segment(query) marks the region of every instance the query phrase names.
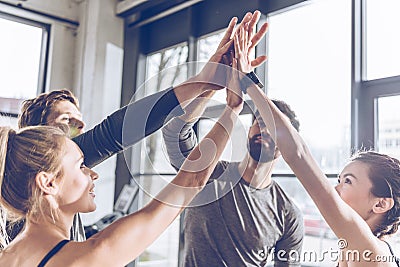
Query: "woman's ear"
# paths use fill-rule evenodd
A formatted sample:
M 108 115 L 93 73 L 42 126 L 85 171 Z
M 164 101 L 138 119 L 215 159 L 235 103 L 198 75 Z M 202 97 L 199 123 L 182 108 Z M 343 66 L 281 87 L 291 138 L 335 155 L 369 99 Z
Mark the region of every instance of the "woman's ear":
M 373 212 L 379 214 L 384 213 L 388 211 L 394 206 L 394 202 L 393 198 L 388 197 L 384 198 L 383 197 L 376 199 L 378 200 L 373 207 Z
M 56 182 L 56 175 L 47 172 L 41 171 L 35 176 L 36 183 L 41 190 L 46 194 L 53 195 L 57 193 L 58 191 L 58 185 Z

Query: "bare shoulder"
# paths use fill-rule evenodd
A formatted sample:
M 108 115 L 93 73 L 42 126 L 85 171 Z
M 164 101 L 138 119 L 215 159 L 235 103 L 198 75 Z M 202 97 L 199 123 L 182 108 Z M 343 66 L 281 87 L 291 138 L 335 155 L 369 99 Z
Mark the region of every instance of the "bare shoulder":
M 110 266 L 107 259 L 112 259 L 112 255 L 105 256 L 110 250 L 106 246 L 106 242 L 100 242 L 100 240 L 96 240 L 94 237 L 83 242 L 77 242 L 71 241 L 66 244 L 46 265 L 46 267 L 65 266 L 77 266 L 75 267 L 84 266 Z

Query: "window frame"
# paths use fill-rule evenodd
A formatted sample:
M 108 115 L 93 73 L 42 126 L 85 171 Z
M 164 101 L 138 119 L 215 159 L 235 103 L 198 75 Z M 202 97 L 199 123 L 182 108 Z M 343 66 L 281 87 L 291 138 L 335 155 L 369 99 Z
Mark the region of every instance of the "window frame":
M 39 94 L 45 92 L 47 69 L 49 57 L 49 53 L 50 33 L 51 26 L 48 24 L 36 21 L 31 19 L 25 18 L 0 11 L 0 18 L 27 25 L 37 27 L 42 29 L 42 36 L 40 56 L 39 65 L 39 70 L 37 84 L 37 89 L 36 94 Z M 5 105 L 0 105 L 0 112 L 2 115 L 9 116 L 14 118 L 18 117 L 20 105 L 24 99 L 6 98 L 0 96 L 0 102 L 11 102 L 11 108 L 7 109 L 3 109 Z

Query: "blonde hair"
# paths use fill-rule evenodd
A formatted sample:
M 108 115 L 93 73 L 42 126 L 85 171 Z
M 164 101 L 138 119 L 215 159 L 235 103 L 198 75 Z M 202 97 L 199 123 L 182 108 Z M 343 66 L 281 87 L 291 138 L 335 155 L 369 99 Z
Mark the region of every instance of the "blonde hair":
M 31 126 L 23 129 L 17 132 L 9 127 L 0 127 L 0 201 L 1 215 L 0 224 L 1 228 L 0 233 L 0 251 L 7 245 L 8 239 L 5 227 L 6 219 L 16 221 L 31 216 L 34 218 L 38 215 L 43 213 L 43 203 L 42 192 L 36 185 L 35 178 L 38 173 L 43 171 L 59 175 L 61 175 L 61 164 L 62 152 L 65 142 L 65 135 L 60 129 L 47 126 Z

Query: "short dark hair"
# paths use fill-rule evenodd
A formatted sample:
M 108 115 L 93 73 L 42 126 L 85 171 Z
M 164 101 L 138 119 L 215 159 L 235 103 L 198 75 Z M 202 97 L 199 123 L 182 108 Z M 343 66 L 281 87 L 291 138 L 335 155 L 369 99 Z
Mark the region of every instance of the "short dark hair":
M 295 113 L 287 103 L 281 100 L 272 99 L 272 101 L 278 109 L 288 117 L 293 127 L 298 131 L 299 131 L 300 125 L 300 123 Z M 255 119 L 263 121 L 258 110 L 254 113 Z
M 47 118 L 55 104 L 60 101 L 69 101 L 73 104 L 79 109 L 79 104 L 78 100 L 72 93 L 72 92 L 66 89 L 59 89 L 47 93 L 43 93 L 32 99 L 25 100 L 22 104 L 21 112 L 18 119 L 18 124 L 19 128 L 28 127 L 26 126 L 47 125 Z

